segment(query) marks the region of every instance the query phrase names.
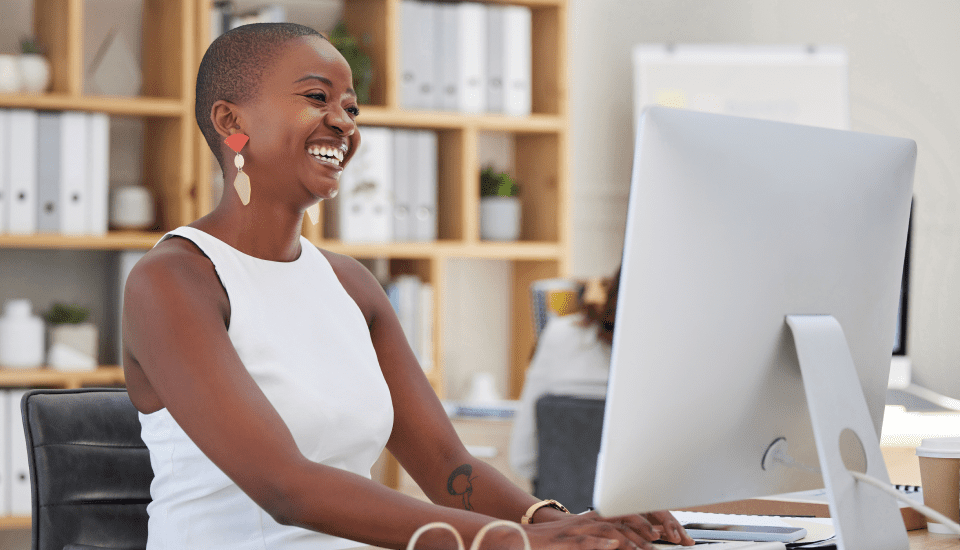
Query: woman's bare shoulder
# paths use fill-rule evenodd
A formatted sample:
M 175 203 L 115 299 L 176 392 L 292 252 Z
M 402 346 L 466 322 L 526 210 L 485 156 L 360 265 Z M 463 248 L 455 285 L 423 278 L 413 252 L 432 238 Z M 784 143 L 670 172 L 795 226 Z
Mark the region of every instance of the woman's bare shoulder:
M 380 304 L 378 293 L 383 294 L 382 287 L 373 275 L 366 267 L 353 257 L 325 250 L 319 249 L 329 262 L 340 283 L 361 309 L 369 327 L 376 314 L 376 309 Z
M 229 303 L 212 261 L 193 243 L 187 239 L 176 237 L 171 237 L 157 244 L 136 264 L 126 280 L 125 299 L 136 300 L 140 297 L 149 296 L 158 297 L 170 292 L 185 293 L 195 296 L 208 296 L 229 319 Z
M 226 327 L 229 323 L 229 301 L 220 284 L 212 263 L 191 241 L 181 238 L 169 238 L 150 249 L 129 273 L 124 291 L 123 310 L 123 364 L 129 396 L 139 411 L 152 414 L 164 405 L 149 380 L 147 370 L 155 370 L 163 361 L 147 360 L 152 354 L 140 355 L 142 350 L 173 349 L 169 342 L 163 340 L 168 336 L 166 331 L 156 329 L 157 319 L 170 317 L 180 319 L 189 314 L 203 314 L 205 309 L 207 318 L 221 317 Z M 205 326 L 212 330 L 222 330 L 210 323 Z M 199 341 L 207 341 L 206 337 L 199 337 Z

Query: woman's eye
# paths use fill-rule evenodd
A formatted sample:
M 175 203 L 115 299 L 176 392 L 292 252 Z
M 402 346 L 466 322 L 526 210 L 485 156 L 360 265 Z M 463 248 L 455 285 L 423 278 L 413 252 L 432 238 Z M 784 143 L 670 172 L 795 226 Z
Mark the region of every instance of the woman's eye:
M 312 98 L 319 100 L 317 101 L 325 102 L 326 100 L 326 94 L 322 93 L 317 93 L 315 94 L 310 94 L 306 96 Z
M 347 107 L 349 108 L 345 109 L 350 114 L 355 117 L 359 116 L 360 112 L 359 108 L 355 107 Z

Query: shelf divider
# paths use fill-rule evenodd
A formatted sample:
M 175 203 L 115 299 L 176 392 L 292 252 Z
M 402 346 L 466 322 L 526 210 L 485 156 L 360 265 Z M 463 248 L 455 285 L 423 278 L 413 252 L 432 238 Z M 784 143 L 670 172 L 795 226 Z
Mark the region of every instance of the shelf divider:
M 34 33 L 40 43 L 46 50 L 46 55 L 51 65 L 51 89 L 55 92 L 78 98 L 82 92 L 82 56 L 83 0 L 34 0 Z

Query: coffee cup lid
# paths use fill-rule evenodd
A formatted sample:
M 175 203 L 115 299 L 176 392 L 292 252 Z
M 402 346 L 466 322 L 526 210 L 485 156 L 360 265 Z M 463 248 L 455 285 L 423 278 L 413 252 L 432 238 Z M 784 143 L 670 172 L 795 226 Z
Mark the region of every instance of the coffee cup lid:
M 933 438 L 923 439 L 921 445 L 916 450 L 917 456 L 935 458 L 960 458 L 960 437 L 943 437 L 941 438 Z

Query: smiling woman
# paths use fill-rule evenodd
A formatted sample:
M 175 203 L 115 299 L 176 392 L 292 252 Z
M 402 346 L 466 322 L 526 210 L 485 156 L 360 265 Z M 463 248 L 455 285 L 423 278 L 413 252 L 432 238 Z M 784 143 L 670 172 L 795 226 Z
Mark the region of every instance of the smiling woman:
M 491 520 L 533 518 L 524 528 L 534 546 L 578 550 L 647 547 L 656 537 L 693 544 L 670 514 L 600 519 L 596 515 L 574 516 L 544 505 L 466 451 L 412 352 L 390 302 L 376 279 L 355 259 L 319 249 L 300 235 L 304 211 L 337 194 L 340 174 L 361 142 L 355 120 L 359 113 L 348 64 L 330 43 L 310 28 L 292 24 L 257 24 L 236 28 L 218 38 L 203 57 L 197 81 L 197 121 L 228 182 L 243 171 L 250 187 L 226 193 L 212 213 L 166 234 L 129 273 L 123 300 L 123 364 L 130 398 L 138 410 L 155 477 L 151 489 L 148 549 L 340 549 L 362 543 L 395 548 L 403 546 L 420 526 L 437 520 L 452 524 L 468 542 Z M 386 446 L 434 503 L 410 498 L 370 480 L 370 468 Z M 423 535 L 419 548 L 442 548 L 442 534 Z M 500 548 L 519 548 L 521 540 L 508 534 L 495 541 Z

